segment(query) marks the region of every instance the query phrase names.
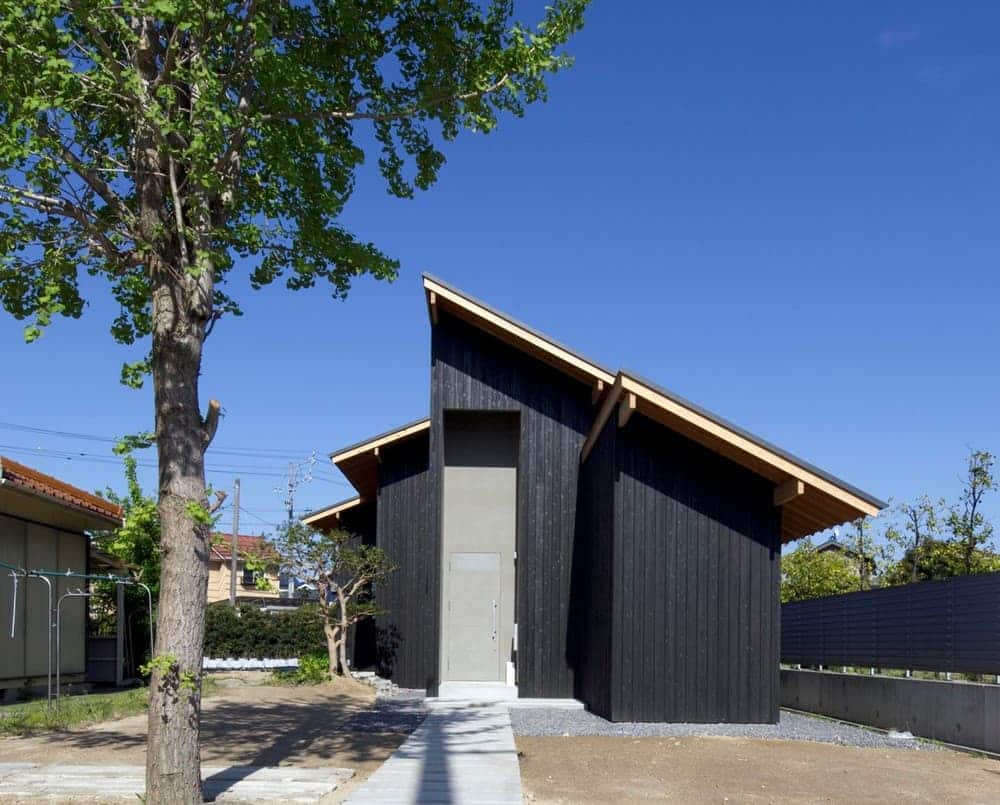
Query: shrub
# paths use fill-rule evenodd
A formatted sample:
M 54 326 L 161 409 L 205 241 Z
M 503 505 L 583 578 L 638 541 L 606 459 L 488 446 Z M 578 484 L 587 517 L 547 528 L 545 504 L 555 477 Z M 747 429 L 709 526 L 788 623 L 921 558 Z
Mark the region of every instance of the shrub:
M 320 611 L 316 605 L 306 604 L 292 611 L 269 613 L 254 605 L 242 605 L 235 609 L 223 601 L 207 606 L 204 656 L 216 658 L 302 658 L 311 654 L 326 654 L 326 643 Z
M 274 672 L 273 676 L 276 681 L 291 684 L 320 684 L 330 679 L 328 654 L 312 653 L 300 657 L 298 667 L 293 670 L 283 670 Z

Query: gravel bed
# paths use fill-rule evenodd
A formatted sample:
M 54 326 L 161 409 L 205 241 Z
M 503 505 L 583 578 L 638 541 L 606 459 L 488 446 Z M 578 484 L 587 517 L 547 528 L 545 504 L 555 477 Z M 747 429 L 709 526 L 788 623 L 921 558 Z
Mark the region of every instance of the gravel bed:
M 687 737 L 722 736 L 766 739 L 815 741 L 850 746 L 881 748 L 938 749 L 936 744 L 911 738 L 891 738 L 886 734 L 856 727 L 838 722 L 785 711 L 780 713 L 780 723 L 775 725 L 733 724 L 685 724 L 610 722 L 587 711 L 550 708 L 512 708 L 509 714 L 514 734 L 518 736 L 613 736 L 636 737 Z
M 414 691 L 403 689 L 389 695 L 379 695 L 371 709 L 356 713 L 349 717 L 345 728 L 360 732 L 412 733 L 428 714 L 423 691 Z

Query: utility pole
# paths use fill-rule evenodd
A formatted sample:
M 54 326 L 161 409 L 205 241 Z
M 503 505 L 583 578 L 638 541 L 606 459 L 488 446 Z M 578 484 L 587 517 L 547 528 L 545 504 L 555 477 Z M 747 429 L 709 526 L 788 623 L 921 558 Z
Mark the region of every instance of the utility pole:
M 231 562 L 230 593 L 230 603 L 235 608 L 236 602 L 237 580 L 236 582 L 237 570 L 238 546 L 240 498 L 240 479 L 236 478 L 234 484 L 233 522 L 231 540 Z
M 293 462 L 289 462 L 288 468 L 287 492 L 285 501 L 289 525 L 293 524 L 294 516 L 294 493 L 298 482 L 297 469 Z

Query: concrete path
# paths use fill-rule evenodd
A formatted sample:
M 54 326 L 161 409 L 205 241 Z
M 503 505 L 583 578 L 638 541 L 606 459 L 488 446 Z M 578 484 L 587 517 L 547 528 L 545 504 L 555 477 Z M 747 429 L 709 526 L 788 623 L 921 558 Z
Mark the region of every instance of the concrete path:
M 145 784 L 145 769 L 141 766 L 101 766 L 58 764 L 44 765 L 29 763 L 0 763 L 0 802 L 19 801 L 127 801 L 135 803 Z M 203 790 L 206 801 L 242 803 L 317 803 L 353 776 L 353 770 L 340 768 L 315 768 L 233 766 L 224 768 L 203 767 Z
M 519 764 L 507 707 L 503 704 L 475 704 L 451 702 L 436 705 L 421 725 L 396 751 L 347 801 L 353 805 L 373 803 L 492 803 L 507 805 L 521 802 L 521 785 Z

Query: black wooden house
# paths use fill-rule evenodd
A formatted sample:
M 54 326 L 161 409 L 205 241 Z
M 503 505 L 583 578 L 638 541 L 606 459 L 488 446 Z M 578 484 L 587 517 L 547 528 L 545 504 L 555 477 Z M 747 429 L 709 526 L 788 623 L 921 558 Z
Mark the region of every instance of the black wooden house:
M 311 514 L 304 521 L 319 528 L 344 527 L 385 548 L 399 568 L 377 594 L 389 613 L 355 649 L 404 687 L 426 688 L 431 695 L 581 699 L 593 712 L 615 721 L 775 722 L 779 711 L 779 598 L 780 544 L 883 509 L 883 502 L 630 372 L 608 370 L 439 280 L 424 276 L 424 286 L 432 328 L 430 417 L 335 452 L 332 459 L 358 491 L 357 497 Z

